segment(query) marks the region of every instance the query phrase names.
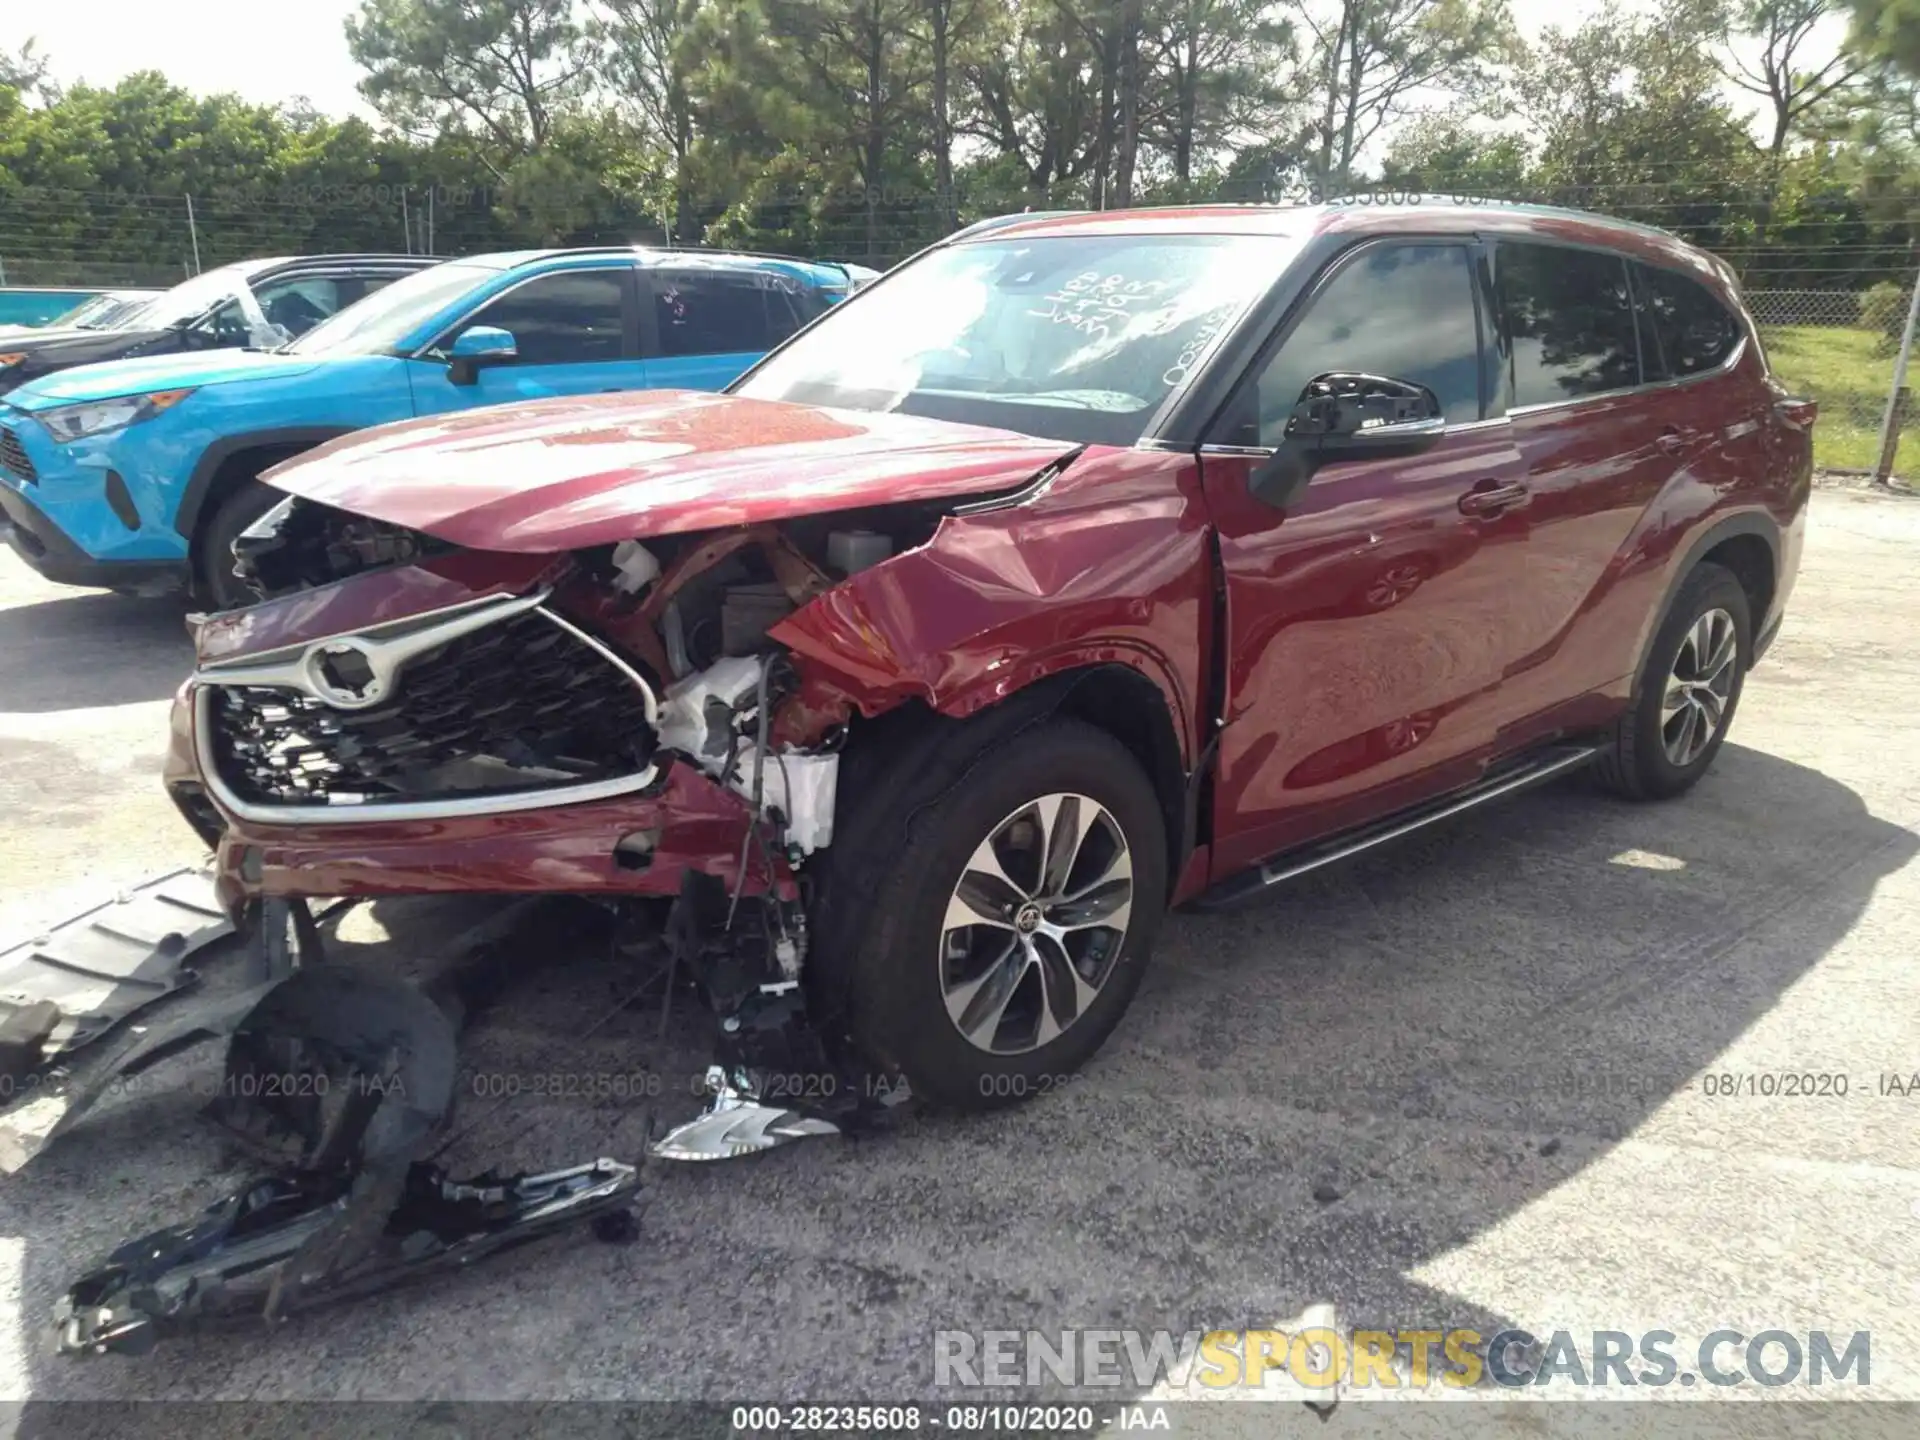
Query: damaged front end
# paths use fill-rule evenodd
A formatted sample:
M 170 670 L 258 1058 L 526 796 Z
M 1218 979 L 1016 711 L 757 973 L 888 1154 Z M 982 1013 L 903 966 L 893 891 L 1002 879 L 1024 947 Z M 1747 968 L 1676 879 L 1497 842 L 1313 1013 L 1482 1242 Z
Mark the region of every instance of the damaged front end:
M 813 858 L 832 845 L 844 712 L 809 724 L 800 738 L 786 708 L 808 692 L 799 668 L 769 632 L 849 576 L 930 535 L 940 513 L 930 505 L 879 517 L 893 532 L 853 525 L 754 526 L 644 545 L 631 540 L 554 560 L 457 552 L 443 562 L 358 569 L 368 538 L 361 518 L 295 500 L 253 530 L 239 549 L 241 573 L 269 596 L 262 605 L 203 625 L 200 666 L 183 694 L 170 781 L 183 812 L 215 811 L 219 894 L 236 909 L 265 896 L 360 896 L 445 890 L 584 894 L 617 906 L 629 928 L 659 926 L 677 979 L 694 983 L 715 1011 L 718 1037 L 708 1113 L 657 1143 L 660 1158 L 699 1159 L 741 1154 L 857 1122 L 879 1086 L 812 1024 L 805 984 Z M 323 556 L 356 572 L 326 588 L 307 589 Z M 426 553 L 383 536 L 384 552 Z M 794 1098 L 775 1106 L 767 1076 Z
M 218 904 L 233 918 L 304 901 L 461 892 L 574 897 L 613 921 L 616 954 L 650 952 L 661 964 L 663 1010 L 677 988 L 694 987 L 714 1014 L 704 1110 L 651 1141 L 652 1159 L 727 1159 L 865 1125 L 906 1097 L 905 1083 L 854 1047 L 810 960 L 844 806 L 841 763 L 857 725 L 931 689 L 903 675 L 898 642 L 866 620 L 892 568 L 967 513 L 1034 492 L 1078 452 L 1048 441 L 902 420 L 851 455 L 832 504 L 778 475 L 779 453 L 762 454 L 757 479 L 727 457 L 740 406 L 797 455 L 855 432 L 832 413 L 670 395 L 640 398 L 649 415 L 608 433 L 635 458 L 594 469 L 594 484 L 630 484 L 671 441 L 709 467 L 728 467 L 729 495 L 772 492 L 772 505 L 736 501 L 669 476 L 683 493 L 636 519 L 603 494 L 542 501 L 537 487 L 487 490 L 486 504 L 424 516 L 363 501 L 354 466 L 387 453 L 372 440 L 275 476 L 292 494 L 237 541 L 234 561 L 260 603 L 196 621 L 197 668 L 177 697 L 165 780 L 183 815 L 214 849 Z M 418 992 L 318 963 L 298 967 L 227 1016 L 229 1067 L 325 1078 L 314 1103 L 215 1115 L 234 1132 L 282 1138 L 273 1170 L 192 1221 L 131 1242 L 72 1287 L 61 1309 L 62 1348 L 76 1354 L 139 1348 L 173 1328 L 236 1314 L 278 1319 L 313 1304 L 485 1254 L 577 1219 L 601 1217 L 610 1238 L 639 1191 L 635 1168 L 608 1159 L 543 1174 L 450 1179 L 429 1153 L 445 1122 L 455 1041 L 445 1012 Z M 386 489 L 441 506 L 453 486 L 407 487 Z M 822 664 L 820 635 L 831 630 L 840 661 Z M 974 657 L 974 668 L 998 685 L 992 657 Z

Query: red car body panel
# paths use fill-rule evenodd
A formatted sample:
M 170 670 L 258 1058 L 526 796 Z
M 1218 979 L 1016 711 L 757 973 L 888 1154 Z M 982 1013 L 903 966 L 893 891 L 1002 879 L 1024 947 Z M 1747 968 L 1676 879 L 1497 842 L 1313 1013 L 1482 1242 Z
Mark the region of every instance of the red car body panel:
M 813 745 L 856 712 L 871 717 L 910 703 L 964 717 L 1063 671 L 1118 665 L 1149 680 L 1164 704 L 1190 778 L 1213 743 L 1210 817 L 1173 879 L 1176 902 L 1280 852 L 1471 782 L 1491 762 L 1549 738 L 1595 732 L 1621 714 L 1666 599 L 1709 542 L 1764 533 L 1775 554 L 1774 590 L 1754 634 L 1776 627 L 1797 567 L 1810 477 L 1810 442 L 1752 344 L 1726 372 L 1458 427 L 1419 455 L 1328 463 L 1283 514 L 1252 493 L 1253 458 L 1155 448 L 1079 447 L 981 427 L 700 394 L 666 393 L 538 403 L 396 425 L 326 447 L 273 473 L 281 489 L 471 547 L 418 565 L 356 577 L 209 622 L 199 634 L 203 662 L 232 659 L 492 594 L 522 593 L 557 576 L 569 550 L 890 504 L 1007 496 L 1004 502 L 952 506 L 927 539 L 835 584 L 767 630 L 800 677 L 772 724 L 776 744 Z M 232 824 L 220 851 L 225 894 L 366 894 L 429 890 L 576 890 L 668 895 L 688 868 L 733 879 L 748 819 L 744 801 L 681 762 L 655 794 L 476 819 L 317 826 Z M 1690 269 L 1733 309 L 1740 303 L 1723 266 L 1665 236 L 1570 217 L 1492 210 L 1474 218 L 1481 232 L 1569 240 Z M 1298 212 L 1202 209 L 1041 219 L 997 232 L 1300 233 Z M 1320 232 L 1358 237 L 1431 231 L 1431 215 L 1360 208 L 1319 214 Z M 630 830 L 660 831 L 651 867 L 622 869 L 611 850 Z M 1474 491 L 1523 481 L 1524 504 L 1474 514 Z M 792 885 L 784 866 L 749 870 L 748 888 Z M 619 627 L 580 608 L 573 616 L 618 647 Z M 195 766 L 178 732 L 173 775 L 189 780 Z
M 1758 355 L 1750 350 L 1727 374 L 1536 413 L 1455 433 L 1419 457 L 1326 465 L 1281 522 L 1247 490 L 1249 460 L 1208 457 L 1205 474 L 1228 587 L 1228 694 L 1211 864 L 1217 881 L 1278 852 L 1470 783 L 1492 760 L 1554 736 L 1599 728 L 1626 704 L 1646 644 L 1697 540 L 1746 515 L 1782 534 L 1783 585 L 1765 616 L 1754 616 L 1756 636 L 1777 622 L 1798 556 L 1809 463 L 1804 436 L 1788 437 Z M 1461 516 L 1457 501 L 1477 485 L 1520 477 L 1529 485 L 1526 503 L 1489 519 Z M 1410 553 L 1430 560 L 1408 594 L 1369 606 L 1365 586 Z
M 711 875 L 746 894 L 791 893 L 792 873 L 777 855 L 770 870 L 761 849 L 744 846 L 751 812 L 745 800 L 684 763 L 672 763 L 649 792 L 593 803 L 454 819 L 397 821 L 372 817 L 366 825 L 256 824 L 228 815 L 216 847 L 215 893 L 231 912 L 256 896 L 384 896 L 459 892 L 616 894 L 667 897 L 677 894 L 688 871 Z M 173 708 L 163 778 L 167 786 L 199 788 L 202 778 L 195 752 L 192 708 L 180 697 Z M 615 847 L 638 832 L 651 842 L 650 859 L 642 866 L 620 863 Z M 741 884 L 742 850 L 746 850 L 746 875 Z
M 1421 457 L 1326 466 L 1277 526 L 1272 507 L 1249 492 L 1250 461 L 1210 457 L 1204 462 L 1227 592 L 1226 723 L 1222 728 L 1213 864 L 1223 874 L 1326 829 L 1338 828 L 1376 801 L 1375 791 L 1415 776 L 1441 788 L 1471 776 L 1495 737 L 1503 674 L 1523 618 L 1506 603 L 1524 576 L 1525 530 L 1508 516 L 1481 522 L 1460 513 L 1457 498 L 1479 480 L 1515 478 L 1523 467 L 1502 427 L 1479 427 L 1449 438 Z M 1376 765 L 1332 764 L 1325 756 L 1364 745 L 1363 737 L 1396 725 L 1401 744 L 1383 749 Z M 1390 580 L 1402 568 L 1411 586 L 1399 595 Z
M 326 586 L 275 599 L 247 609 L 211 615 L 195 630 L 196 656 L 201 665 L 258 655 L 318 637 L 348 633 L 495 596 L 511 596 L 536 588 L 568 567 L 564 557 L 460 551 L 411 566 L 358 577 L 356 584 Z
M 957 718 L 974 712 L 1050 674 L 1091 665 L 1123 665 L 1153 682 L 1174 719 L 1184 765 L 1200 748 L 1211 589 L 1205 514 L 1194 458 L 1140 450 L 1095 449 L 1083 454 L 1039 495 L 1021 505 L 944 518 L 930 542 L 859 573 L 768 632 L 792 651 L 805 686 L 792 713 L 817 713 L 818 729 L 855 709 L 876 716 L 911 698 Z M 671 895 L 687 867 L 734 879 L 748 812 L 745 803 L 687 766 L 675 764 L 664 797 L 547 808 L 473 820 L 312 826 L 231 824 L 220 857 L 223 893 L 393 894 L 464 890 L 579 890 Z M 299 593 L 208 622 L 199 632 L 202 663 L 271 651 L 411 613 L 527 588 L 561 562 L 552 557 L 461 554 L 414 567 L 390 570 Z M 622 870 L 611 857 L 622 834 L 664 827 L 653 864 L 643 872 Z M 176 779 L 193 775 L 185 707 L 176 716 Z M 466 584 L 448 577 L 443 560 L 462 558 Z M 766 884 L 757 862 L 747 878 L 750 894 Z
M 951 716 L 966 716 L 1060 670 L 1103 664 L 1125 665 L 1155 683 L 1173 719 L 1185 762 L 1200 748 L 1210 594 L 1205 511 L 1193 457 L 1095 447 L 1079 457 L 1041 494 L 1018 506 L 946 518 L 928 544 L 855 575 L 769 631 L 823 685 L 871 717 L 913 698 Z
M 271 473 L 273 484 L 291 493 L 480 550 L 550 554 L 648 537 L 755 524 L 801 515 L 1012 490 L 1076 447 L 999 430 L 898 415 L 840 411 L 700 392 L 655 391 L 509 405 L 401 423 L 332 442 Z
M 247 895 L 329 895 L 368 897 L 449 892 L 605 894 L 666 897 L 676 895 L 688 870 L 714 876 L 732 889 L 739 878 L 741 852 L 747 849 L 745 894 L 763 894 L 769 889 L 767 864 L 753 847 L 742 847 L 750 813 L 746 801 L 684 764 L 673 764 L 657 794 L 529 812 L 437 821 L 377 821 L 364 827 L 230 824 L 218 847 L 216 885 L 223 904 L 231 906 Z M 615 846 L 638 831 L 654 841 L 651 862 L 643 869 L 626 869 L 615 858 Z M 776 887 L 789 879 L 782 863 L 774 874 Z

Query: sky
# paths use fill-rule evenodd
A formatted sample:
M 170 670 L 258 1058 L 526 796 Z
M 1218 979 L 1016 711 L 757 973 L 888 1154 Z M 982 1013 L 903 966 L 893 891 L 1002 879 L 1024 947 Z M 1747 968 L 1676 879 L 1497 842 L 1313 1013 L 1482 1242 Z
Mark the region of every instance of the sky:
M 233 92 L 252 102 L 278 103 L 305 97 L 322 113 L 372 115 L 355 90 L 360 73 L 347 49 L 343 20 L 358 9 L 358 0 L 177 0 L 173 4 L 123 0 L 0 0 L 0 47 L 13 50 L 32 37 L 41 53 L 51 58 L 54 77 L 67 86 L 79 80 L 107 86 L 135 71 L 154 68 L 195 93 Z
M 179 0 L 173 4 L 123 0 L 0 0 L 0 47 L 15 49 L 31 37 L 52 60 L 54 76 L 65 85 L 81 80 L 106 86 L 139 69 L 159 69 L 177 84 L 197 93 L 233 92 L 252 102 L 276 103 L 303 98 L 324 114 L 374 116 L 355 90 L 360 72 L 348 52 L 343 25 L 360 0 Z M 1513 0 L 1514 19 L 1529 39 L 1549 25 L 1572 26 L 1599 7 L 1599 0 Z M 1822 38 L 1836 48 L 1843 28 L 1833 21 Z

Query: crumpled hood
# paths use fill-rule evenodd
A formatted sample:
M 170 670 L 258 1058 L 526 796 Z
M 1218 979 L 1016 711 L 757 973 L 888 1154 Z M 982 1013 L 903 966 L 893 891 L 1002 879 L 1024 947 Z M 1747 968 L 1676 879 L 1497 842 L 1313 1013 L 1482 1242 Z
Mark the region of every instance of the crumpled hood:
M 7 396 L 9 404 L 29 412 L 70 404 L 164 390 L 300 374 L 315 367 L 315 357 L 234 348 L 185 354 L 169 354 L 88 364 L 46 375 L 18 387 Z M 103 339 L 121 332 L 103 332 Z
M 267 473 L 269 482 L 290 493 L 477 549 L 553 553 L 650 536 L 764 522 L 798 515 L 1011 490 L 1078 446 L 1006 431 L 908 416 L 837 410 L 700 392 L 655 391 L 535 402 L 396 424 L 341 438 Z

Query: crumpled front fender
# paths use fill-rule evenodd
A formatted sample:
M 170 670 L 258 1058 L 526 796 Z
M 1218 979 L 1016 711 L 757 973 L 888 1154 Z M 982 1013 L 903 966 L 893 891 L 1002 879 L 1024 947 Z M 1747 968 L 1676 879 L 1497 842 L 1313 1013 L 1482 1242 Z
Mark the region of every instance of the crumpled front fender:
M 857 710 L 869 719 L 912 699 L 953 717 L 970 715 L 1048 676 L 1093 665 L 1118 664 L 1134 669 L 1157 686 L 1174 721 L 1186 763 L 1198 750 L 1204 650 L 1212 615 L 1205 516 L 1189 481 L 1192 459 L 1150 451 L 1088 451 L 1057 477 L 1044 493 L 1016 505 L 949 514 L 926 544 L 857 573 L 767 631 L 792 654 L 802 684 L 780 709 L 773 736 L 778 743 L 810 745 Z

